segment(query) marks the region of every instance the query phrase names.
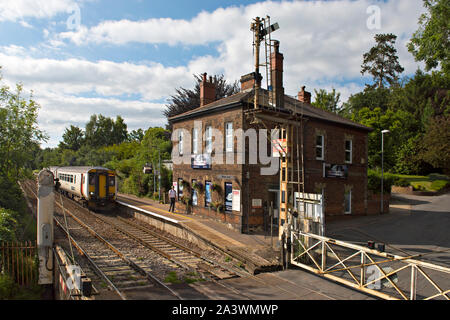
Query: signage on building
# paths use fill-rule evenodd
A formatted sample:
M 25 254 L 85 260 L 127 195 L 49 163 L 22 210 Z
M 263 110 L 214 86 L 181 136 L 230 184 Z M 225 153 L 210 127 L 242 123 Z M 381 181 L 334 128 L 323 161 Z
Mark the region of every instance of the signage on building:
M 199 154 L 195 155 L 192 155 L 191 158 L 191 165 L 192 169 L 211 169 L 211 156 L 208 154 Z
M 324 177 L 329 178 L 337 178 L 346 179 L 348 176 L 348 167 L 347 165 L 335 164 L 330 164 L 324 163 Z
M 231 180 L 235 179 L 235 176 L 231 175 L 217 175 L 217 178 L 220 179 L 227 180 Z
M 232 211 L 233 198 L 232 189 L 232 183 L 230 182 L 226 182 L 225 185 L 225 210 L 228 211 Z
M 262 199 L 252 199 L 252 208 L 262 208 Z
M 235 211 L 240 211 L 240 190 L 232 190 L 232 210 Z

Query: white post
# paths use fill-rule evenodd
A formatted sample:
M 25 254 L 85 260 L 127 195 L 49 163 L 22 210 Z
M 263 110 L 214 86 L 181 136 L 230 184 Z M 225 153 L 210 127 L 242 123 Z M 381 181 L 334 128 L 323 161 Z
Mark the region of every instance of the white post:
M 38 284 L 43 285 L 53 285 L 53 222 L 54 200 L 54 178 L 52 172 L 44 169 L 38 174 L 38 200 L 37 223 L 37 242 L 39 258 L 39 275 Z

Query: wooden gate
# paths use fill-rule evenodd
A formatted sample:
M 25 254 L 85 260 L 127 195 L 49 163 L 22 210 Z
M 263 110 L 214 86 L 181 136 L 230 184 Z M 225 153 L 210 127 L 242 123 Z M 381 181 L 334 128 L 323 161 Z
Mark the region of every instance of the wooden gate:
M 36 255 L 36 245 L 35 241 L 27 241 L 23 242 L 0 242 L 0 273 L 9 275 L 14 281 L 16 283 L 22 286 L 28 286 L 36 282 L 38 278 L 36 264 L 37 264 Z

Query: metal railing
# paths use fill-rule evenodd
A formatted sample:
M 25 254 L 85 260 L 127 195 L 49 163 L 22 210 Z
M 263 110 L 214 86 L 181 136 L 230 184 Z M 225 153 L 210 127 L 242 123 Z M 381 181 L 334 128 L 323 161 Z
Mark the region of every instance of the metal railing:
M 23 242 L 0 242 L 0 272 L 9 275 L 14 281 L 16 283 L 22 286 L 28 286 L 35 283 L 37 279 L 36 243 L 31 241 L 27 241 Z
M 338 240 L 299 231 L 291 231 L 290 262 L 291 264 L 305 269 L 329 279 L 384 299 L 397 299 L 412 300 L 421 299 L 425 300 L 438 299 L 450 300 L 450 268 L 415 260 L 419 255 L 403 257 Z

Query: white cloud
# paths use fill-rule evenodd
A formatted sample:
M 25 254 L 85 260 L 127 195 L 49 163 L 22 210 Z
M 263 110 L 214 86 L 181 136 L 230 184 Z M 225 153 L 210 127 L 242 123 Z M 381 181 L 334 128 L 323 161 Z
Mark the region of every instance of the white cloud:
M 163 105 L 155 102 L 171 95 L 176 87 L 192 88 L 193 82 L 192 74 L 207 72 L 211 74 L 223 73 L 230 82 L 239 79 L 241 75 L 253 71 L 251 20 L 256 16 L 272 15 L 272 23 L 278 22 L 281 28 L 272 35 L 274 39 L 280 40 L 280 50 L 284 55 L 284 85 L 286 94 L 295 95 L 303 84 L 313 93 L 313 89 L 335 89 L 341 93 L 341 102 L 346 101 L 350 94 L 362 90 L 360 69 L 363 54 L 373 46 L 375 33 L 395 33 L 398 37 L 396 45 L 400 61 L 405 68 L 405 74 L 414 73 L 418 65 L 404 46 L 417 28 L 417 19 L 424 9 L 420 1 L 401 0 L 377 1 L 362 0 L 356 1 L 345 0 L 340 1 L 326 1 L 262 2 L 246 6 L 232 7 L 209 12 L 203 11 L 190 20 L 159 18 L 136 21 L 126 20 L 106 21 L 89 28 L 82 25 L 77 31 L 61 33 L 55 36 L 44 30 L 44 36 L 50 46 L 63 50 L 68 41 L 80 46 L 88 45 L 109 46 L 116 50 L 131 43 L 137 42 L 157 46 L 161 44 L 177 45 L 181 48 L 216 43 L 217 55 L 194 56 L 185 66 L 168 67 L 156 61 L 143 63 L 100 61 L 89 61 L 78 58 L 63 60 L 30 57 L 28 49 L 12 45 L 0 48 L 0 58 L 4 78 L 12 83 L 20 81 L 34 90 L 42 106 L 40 122 L 56 142 L 71 120 L 82 126 L 94 112 L 111 116 L 121 114 L 130 126 L 146 128 L 152 125 L 163 125 L 165 121 L 161 114 Z M 26 9 L 19 11 L 22 15 L 14 14 L 14 9 L 5 10 L 4 2 L 0 3 L 0 20 L 18 21 L 28 16 L 38 17 L 51 16 L 67 10 L 73 1 L 67 0 L 30 1 L 34 3 L 50 3 L 36 12 Z M 369 16 L 365 11 L 372 4 L 381 8 L 381 30 L 369 30 L 366 23 Z M 139 96 L 137 100 L 125 101 L 121 98 L 125 95 Z M 18 6 L 24 7 L 27 1 L 17 1 Z M 98 96 L 100 98 L 83 98 L 82 96 Z M 180 56 L 185 51 L 180 49 Z
M 47 18 L 52 17 L 59 13 L 67 12 L 67 10 L 77 2 L 73 0 L 2 0 L 0 3 L 0 21 L 12 21 L 14 22 L 18 21 L 27 25 L 29 25 L 22 19 L 29 18 Z

